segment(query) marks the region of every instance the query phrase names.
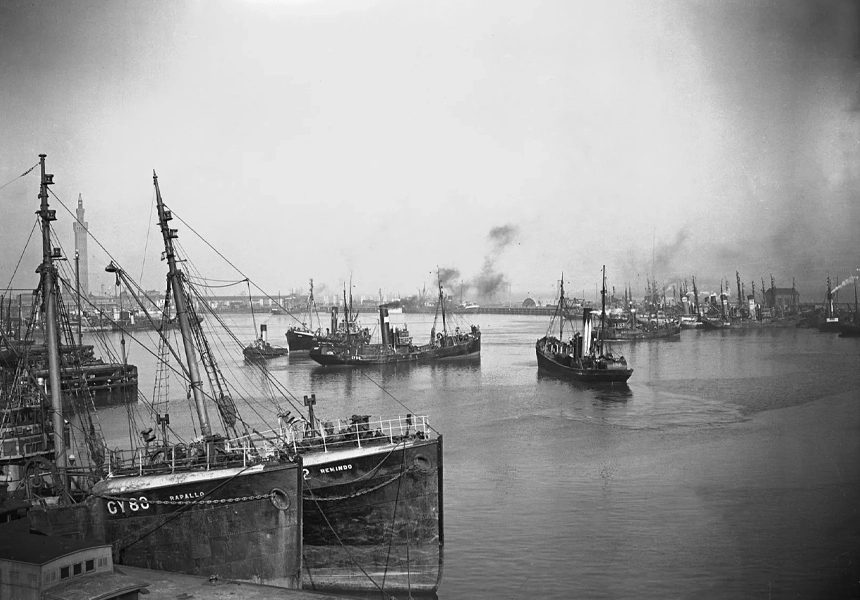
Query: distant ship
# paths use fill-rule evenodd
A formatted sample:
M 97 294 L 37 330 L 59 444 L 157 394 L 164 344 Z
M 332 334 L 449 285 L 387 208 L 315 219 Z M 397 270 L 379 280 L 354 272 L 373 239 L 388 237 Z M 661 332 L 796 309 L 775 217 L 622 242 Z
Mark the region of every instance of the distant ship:
M 430 362 L 438 360 L 480 356 L 481 347 L 481 333 L 478 326 L 472 324 L 467 331 L 456 326 L 452 332 L 449 328 L 445 314 L 441 283 L 440 283 L 437 316 L 441 309 L 442 323 L 442 330 L 437 333 L 435 325 L 431 328 L 430 341 L 425 344 L 415 345 L 407 326 L 391 328 L 388 307 L 379 306 L 381 343 L 373 344 L 363 340 L 332 343 L 322 340 L 309 353 L 310 357 L 323 366 L 361 366 L 409 363 Z

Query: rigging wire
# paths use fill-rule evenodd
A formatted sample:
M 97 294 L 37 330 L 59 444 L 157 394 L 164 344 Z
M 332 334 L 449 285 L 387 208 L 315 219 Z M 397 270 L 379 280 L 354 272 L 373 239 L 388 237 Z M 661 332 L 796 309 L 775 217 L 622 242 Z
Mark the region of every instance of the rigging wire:
M 38 166 L 41 164 L 38 161 L 37 163 L 25 171 L 25 172 L 9 181 L 1 186 L 0 185 L 0 189 L 2 189 L 21 178 L 27 175 L 31 172 Z
M 27 249 L 29 245 L 37 225 L 39 225 L 39 219 L 37 218 L 34 223 L 21 254 L 18 260 L 11 276 L 9 282 L 6 287 L 6 291 L 9 292 L 11 291 L 12 282 L 19 268 Z
M 252 284 L 270 300 L 276 304 L 290 316 L 300 324 L 301 320 L 283 307 L 279 301 L 276 302 L 274 298 L 254 282 L 219 251 L 215 248 L 199 233 L 192 227 L 179 215 L 171 209 L 171 214 L 180 220 L 183 224 L 212 250 L 238 273 Z

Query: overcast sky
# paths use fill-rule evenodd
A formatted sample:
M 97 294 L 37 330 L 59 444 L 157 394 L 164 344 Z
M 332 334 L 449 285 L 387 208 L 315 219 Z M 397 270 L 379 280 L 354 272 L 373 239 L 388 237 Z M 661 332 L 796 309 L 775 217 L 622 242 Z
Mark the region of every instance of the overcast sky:
M 774 276 L 778 286 L 790 287 L 794 276 L 805 300 L 822 300 L 827 276 L 844 280 L 860 268 L 860 14 L 857 1 L 603 1 L 457 0 L 11 1 L 0 3 L 0 282 L 6 289 L 36 217 L 39 170 L 18 179 L 45 152 L 57 197 L 73 210 L 81 193 L 91 233 L 149 290 L 165 286 L 158 233 L 152 214 L 154 168 L 167 206 L 271 295 L 306 288 L 312 276 L 319 295 L 337 292 L 351 276 L 358 293 L 407 296 L 432 283 L 437 266 L 475 301 L 520 301 L 527 295 L 551 301 L 561 271 L 574 295 L 593 295 L 605 263 L 610 286 L 630 285 L 640 294 L 650 273 L 665 285 L 694 275 L 704 290 L 739 272 L 746 285 Z M 174 221 L 190 260 L 209 278 L 238 279 L 181 222 Z M 11 286 L 33 287 L 39 244 L 34 241 Z M 52 198 L 58 233 L 69 256 L 74 254 L 71 216 Z M 112 284 L 102 271 L 109 259 L 90 241 L 91 288 Z

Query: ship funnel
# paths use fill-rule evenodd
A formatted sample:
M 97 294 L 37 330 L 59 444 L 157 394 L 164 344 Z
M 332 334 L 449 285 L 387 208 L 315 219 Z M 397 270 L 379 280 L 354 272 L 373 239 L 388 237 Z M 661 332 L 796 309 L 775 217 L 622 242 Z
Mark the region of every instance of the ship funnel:
M 338 326 L 338 306 L 331 306 L 331 334 L 333 335 L 337 332 Z
M 380 321 L 380 329 L 383 347 L 387 347 L 392 343 L 391 338 L 389 312 L 387 308 L 381 306 L 379 307 Z
M 265 324 L 261 324 L 260 327 L 260 339 L 264 342 L 268 341 L 267 340 L 267 325 Z

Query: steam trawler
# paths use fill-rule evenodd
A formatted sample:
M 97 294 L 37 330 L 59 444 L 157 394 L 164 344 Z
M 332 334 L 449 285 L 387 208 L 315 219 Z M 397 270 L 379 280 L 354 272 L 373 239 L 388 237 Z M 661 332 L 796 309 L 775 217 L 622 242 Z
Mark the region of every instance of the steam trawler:
M 173 243 L 176 232 L 168 227 L 171 212 L 164 208 L 154 175 L 161 229 L 168 266 L 168 282 L 172 291 L 185 349 L 185 369 L 201 435 L 188 444 L 170 444 L 167 439 L 169 420 L 159 415 L 163 436 L 160 443 L 151 429 L 141 431 L 142 446 L 125 450 L 109 450 L 94 414 L 86 409 L 67 428 L 61 396 L 59 339 L 70 330 L 62 326 L 58 298 L 60 249 L 51 246 L 51 222 L 57 219 L 48 204 L 48 188 L 54 177 L 45 173 L 45 155 L 41 155 L 40 211 L 43 240 L 43 258 L 38 289 L 48 357 L 49 395 L 24 362 L 19 362 L 13 384 L 3 390 L 2 452 L 0 459 L 7 477 L 4 502 L 24 509 L 32 532 L 111 543 L 116 564 L 226 578 L 296 588 L 301 585 L 301 459 L 289 455 L 263 453 L 250 437 L 241 445 L 234 444 L 212 427 L 198 367 L 198 351 L 195 343 L 204 340 L 192 334 L 183 273 L 178 268 Z M 215 403 L 225 429 L 235 434 L 243 424 L 231 399 L 222 395 Z M 217 370 L 203 357 L 208 375 L 217 376 Z
M 437 333 L 435 318 L 428 343 L 416 345 L 406 326 L 392 329 L 389 318 L 389 309 L 384 306 L 379 306 L 379 316 L 381 343 L 371 344 L 360 340 L 337 344 L 320 342 L 310 351 L 309 356 L 323 366 L 369 366 L 405 363 L 422 363 L 450 359 L 479 357 L 481 349 L 481 333 L 478 326 L 472 324 L 468 331 L 455 327 L 453 331 L 449 330 L 445 312 L 441 283 L 439 289 L 439 301 L 437 307 L 437 319 L 440 309 L 442 317 L 442 330 Z
M 604 268 L 603 273 L 601 323 L 596 340 L 594 335 L 593 312 L 587 308 L 583 310 L 583 327 L 581 332 L 577 331 L 568 341 L 564 341 L 564 322 L 570 320 L 570 309 L 567 305 L 564 294 L 563 277 L 560 283 L 560 294 L 556 310 L 550 322 L 545 336 L 537 340 L 535 348 L 539 371 L 549 372 L 577 382 L 619 384 L 626 383 L 634 372 L 622 355 L 615 355 L 599 333 L 605 329 L 606 280 Z M 553 332 L 556 321 L 558 325 L 558 338 Z

